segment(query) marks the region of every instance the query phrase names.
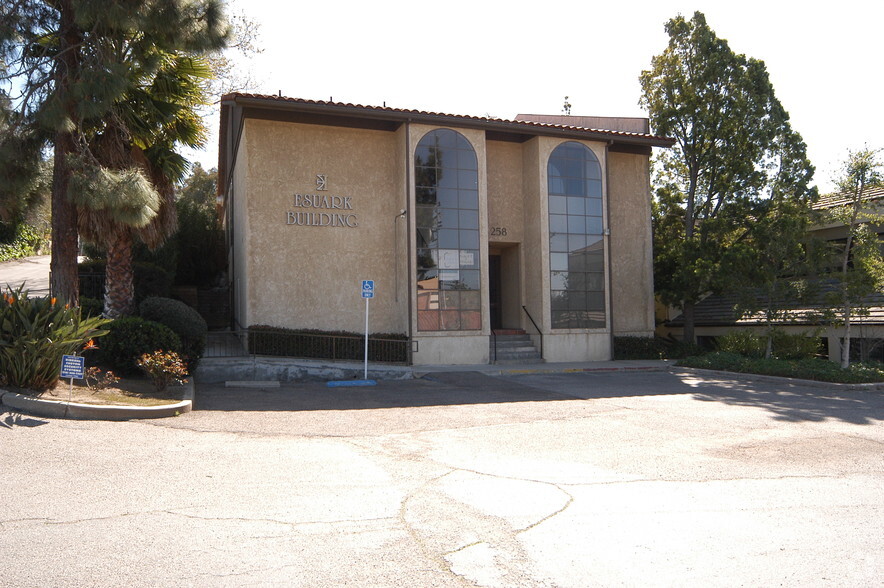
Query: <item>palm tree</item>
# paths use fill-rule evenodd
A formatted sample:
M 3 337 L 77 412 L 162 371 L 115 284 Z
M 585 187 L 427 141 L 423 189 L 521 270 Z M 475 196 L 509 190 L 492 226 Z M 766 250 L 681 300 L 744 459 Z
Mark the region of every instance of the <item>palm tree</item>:
M 111 117 L 102 124 L 91 140 L 93 162 L 84 166 L 91 181 L 76 187 L 75 201 L 78 206 L 78 228 L 82 237 L 105 248 L 107 257 L 105 300 L 105 317 L 114 318 L 131 313 L 135 310 L 134 275 L 132 263 L 132 246 L 136 239 L 155 250 L 177 229 L 173 186 L 186 172 L 189 163 L 174 150 L 179 143 L 192 147 L 202 146 L 206 138 L 206 129 L 196 110 L 205 103 L 205 83 L 211 76 L 204 60 L 182 55 L 167 53 L 155 57 L 146 67 L 133 68 L 133 79 L 137 81 L 123 99 L 114 106 Z

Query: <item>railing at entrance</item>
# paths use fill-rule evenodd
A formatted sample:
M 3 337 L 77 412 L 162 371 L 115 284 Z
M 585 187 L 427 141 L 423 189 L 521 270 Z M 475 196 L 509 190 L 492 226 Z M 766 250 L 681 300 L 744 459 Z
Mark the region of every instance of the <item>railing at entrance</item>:
M 536 330 L 539 336 L 539 348 L 541 359 L 544 358 L 543 349 L 543 334 L 524 304 L 522 308 Z
M 210 332 L 204 357 L 272 356 L 317 359 L 326 359 L 334 361 L 361 361 L 364 356 L 364 338 L 356 336 L 319 333 L 304 333 L 270 329 L 246 329 L 235 331 Z M 369 361 L 375 362 L 411 365 L 415 342 L 410 339 L 390 339 L 369 337 Z

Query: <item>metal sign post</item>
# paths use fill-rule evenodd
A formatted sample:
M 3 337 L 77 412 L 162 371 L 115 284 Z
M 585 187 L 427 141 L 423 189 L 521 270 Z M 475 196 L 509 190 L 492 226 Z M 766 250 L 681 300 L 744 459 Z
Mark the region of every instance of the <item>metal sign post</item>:
M 63 355 L 61 364 L 60 377 L 62 379 L 70 378 L 69 399 L 69 404 L 71 399 L 74 379 L 83 379 L 85 370 L 85 358 L 80 356 L 67 355 Z
M 369 301 L 374 295 L 374 280 L 362 280 L 362 296 L 365 300 L 365 329 L 364 352 L 364 380 L 367 380 L 368 362 L 369 325 Z

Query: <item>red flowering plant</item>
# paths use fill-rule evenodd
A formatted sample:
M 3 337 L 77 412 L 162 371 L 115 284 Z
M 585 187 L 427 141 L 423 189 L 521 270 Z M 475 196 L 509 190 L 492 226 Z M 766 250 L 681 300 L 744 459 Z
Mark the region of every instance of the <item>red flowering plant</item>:
M 180 356 L 174 351 L 165 352 L 160 349 L 151 353 L 143 353 L 136 363 L 152 380 L 157 392 L 164 392 L 171 383 L 183 384 L 188 373 L 184 362 Z

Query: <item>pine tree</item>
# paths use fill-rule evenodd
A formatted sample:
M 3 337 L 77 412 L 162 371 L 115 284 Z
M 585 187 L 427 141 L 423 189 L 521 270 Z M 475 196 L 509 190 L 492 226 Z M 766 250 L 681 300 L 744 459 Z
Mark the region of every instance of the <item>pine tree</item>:
M 806 145 L 790 126 L 788 115 L 777 99 L 763 62 L 737 54 L 709 28 L 702 13 L 696 12 L 690 21 L 679 15 L 665 25 L 670 38 L 668 47 L 652 60 L 651 69 L 643 72 L 640 78 L 643 94 L 640 104 L 648 109 L 654 132 L 676 138 L 676 146 L 657 160 L 654 228 L 655 236 L 655 285 L 663 301 L 683 308 L 685 340 L 694 341 L 694 305 L 708 293 L 724 289 L 733 273 L 728 252 L 745 240 L 748 227 L 759 210 L 757 202 L 778 193 L 790 198 L 805 199 L 813 195 L 809 185 L 814 170 L 806 158 Z
M 198 56 L 223 47 L 229 34 L 219 0 L 21 0 L 0 5 L 0 83 L 16 112 L 14 130 L 30 141 L 52 145 L 54 156 L 52 191 L 52 291 L 70 303 L 77 303 L 77 211 L 74 200 L 84 203 L 91 195 L 82 192 L 87 179 L 96 180 L 92 187 L 105 187 L 109 192 L 97 200 L 108 202 L 131 186 L 147 186 L 132 175 L 139 175 L 149 183 L 156 178 L 133 154 L 128 163 L 108 168 L 97 138 L 145 151 L 137 142 L 148 138 L 132 126 L 134 118 L 124 117 L 122 105 L 145 80 L 153 80 L 169 56 L 177 57 Z M 12 166 L 7 153 L 0 165 L 4 174 Z

